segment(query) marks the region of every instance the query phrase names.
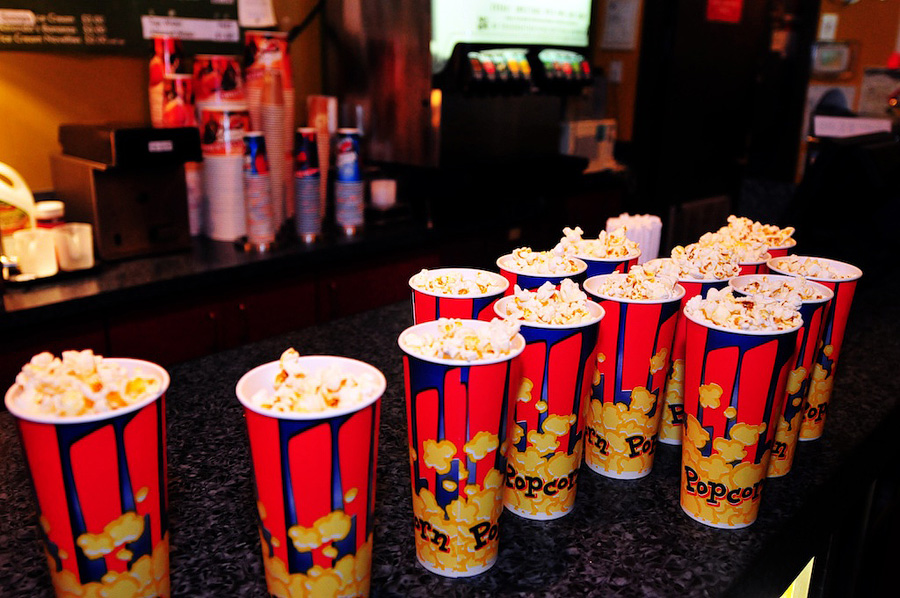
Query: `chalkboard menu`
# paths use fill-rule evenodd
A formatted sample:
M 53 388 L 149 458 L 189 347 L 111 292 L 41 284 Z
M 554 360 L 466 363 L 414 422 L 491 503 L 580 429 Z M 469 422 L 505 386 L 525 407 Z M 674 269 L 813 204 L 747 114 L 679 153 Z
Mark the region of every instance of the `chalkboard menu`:
M 237 0 L 0 0 L 0 50 L 55 51 L 118 54 L 146 54 L 150 46 L 148 40 L 155 35 L 171 35 L 185 40 L 185 46 L 190 52 L 233 53 L 239 50 L 240 33 L 238 22 Z

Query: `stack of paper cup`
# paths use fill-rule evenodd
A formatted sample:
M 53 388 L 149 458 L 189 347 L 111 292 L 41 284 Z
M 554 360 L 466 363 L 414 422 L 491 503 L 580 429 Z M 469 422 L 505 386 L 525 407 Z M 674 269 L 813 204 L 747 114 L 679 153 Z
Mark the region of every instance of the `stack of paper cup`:
M 264 83 L 262 101 L 260 108 L 261 129 L 264 134 L 269 159 L 273 215 L 276 229 L 280 228 L 285 219 L 285 190 L 286 170 L 289 165 L 285 159 L 288 150 L 291 137 L 287 137 L 284 129 L 285 109 L 283 91 L 280 71 L 273 69 L 266 69 L 264 76 Z
M 293 175 L 291 143 L 294 133 L 294 111 L 295 93 L 286 32 L 270 31 L 245 31 L 246 77 L 246 91 L 251 120 L 254 127 L 265 132 L 268 146 L 273 192 L 273 199 L 276 204 L 276 217 L 281 214 L 278 225 L 293 214 Z M 273 70 L 280 74 L 281 115 L 277 123 L 271 109 L 264 115 L 267 92 L 267 73 Z M 281 126 L 280 136 L 285 145 L 279 149 L 270 127 Z
M 174 75 L 183 63 L 184 53 L 180 39 L 170 36 L 153 36 L 154 53 L 150 61 L 149 70 L 149 101 L 151 121 L 152 126 L 157 128 L 163 127 L 164 97 L 164 82 L 166 75 Z
M 208 204 L 207 225 L 207 235 L 214 240 L 235 241 L 246 235 L 246 219 L 244 203 L 243 174 L 243 156 L 244 152 L 243 135 L 249 128 L 249 115 L 245 103 L 227 103 L 213 106 L 205 106 L 201 111 L 201 146 L 204 157 L 204 185 Z
M 337 132 L 337 98 L 332 96 L 310 95 L 307 99 L 307 110 L 310 126 L 316 128 L 318 156 L 321 171 L 320 186 L 320 211 L 324 214 L 326 210 L 326 205 L 331 145 L 331 137 Z
M 631 215 L 627 213 L 623 213 L 616 217 L 607 218 L 606 231 L 610 232 L 626 226 L 626 236 L 631 240 L 638 243 L 642 253 L 638 259 L 638 264 L 642 264 L 647 261 L 658 257 L 660 243 L 662 222 L 658 216 L 646 214 L 638 215 Z

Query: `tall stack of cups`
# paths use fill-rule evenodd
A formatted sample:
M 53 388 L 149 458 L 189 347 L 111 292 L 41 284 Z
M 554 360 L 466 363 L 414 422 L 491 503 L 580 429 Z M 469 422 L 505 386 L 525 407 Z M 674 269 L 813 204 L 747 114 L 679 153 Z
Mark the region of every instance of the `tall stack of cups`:
M 354 235 L 363 224 L 364 218 L 363 185 L 360 161 L 360 134 L 359 129 L 351 128 L 343 128 L 338 130 L 337 152 L 335 157 L 336 165 L 335 196 L 335 218 L 337 225 L 341 228 L 345 235 Z
M 154 53 L 150 60 L 149 69 L 149 102 L 152 127 L 163 128 L 164 83 L 166 75 L 173 75 L 177 73 L 184 63 L 184 51 L 180 39 L 170 36 L 153 36 L 153 49 Z
M 241 64 L 238 56 L 228 55 L 199 54 L 194 57 L 193 73 L 194 81 L 193 87 L 198 116 L 204 107 L 219 105 L 223 103 L 246 101 L 243 84 Z M 203 165 L 188 163 L 186 167 L 188 182 L 188 194 L 191 234 L 194 235 L 206 232 L 203 220 L 204 213 L 203 204 L 204 186 L 202 178 Z
M 295 226 L 297 237 L 307 243 L 313 242 L 321 234 L 323 214 L 319 197 L 319 188 L 321 177 L 318 158 L 317 143 L 317 135 L 314 127 L 302 127 L 297 130 L 294 146 L 295 158 L 294 164 L 295 206 Z
M 290 137 L 286 137 L 284 129 L 285 106 L 280 71 L 275 69 L 265 69 L 263 80 L 262 100 L 259 107 L 260 123 L 260 129 L 265 135 L 268 154 L 272 157 L 269 161 L 271 173 L 271 191 L 273 207 L 273 213 L 276 229 L 280 229 L 285 219 L 285 188 L 286 164 L 284 160 L 279 158 L 289 152 L 289 143 Z
M 205 171 L 204 184 L 208 205 L 207 235 L 214 240 L 234 242 L 246 234 L 246 219 L 244 203 L 243 174 L 244 148 L 243 138 L 244 132 L 249 130 L 249 115 L 246 104 L 235 102 L 204 106 L 200 112 L 201 141 Z
M 270 31 L 245 31 L 245 71 L 247 100 L 253 126 L 258 129 L 264 129 L 262 109 L 266 70 L 273 69 L 279 71 L 283 109 L 283 115 L 281 120 L 282 138 L 288 144 L 294 135 L 294 111 L 295 97 L 288 45 L 288 37 L 286 32 Z M 279 158 L 267 133 L 269 145 L 269 160 L 272 171 L 273 189 L 275 186 L 276 162 L 281 162 L 280 171 L 285 191 L 282 210 L 287 218 L 293 215 L 292 151 L 287 146 Z
M 271 248 L 275 242 L 276 228 L 271 190 L 269 169 L 266 151 L 266 142 L 263 133 L 256 131 L 244 134 L 244 192 L 246 212 L 247 242 L 245 248 L 254 251 L 265 251 Z

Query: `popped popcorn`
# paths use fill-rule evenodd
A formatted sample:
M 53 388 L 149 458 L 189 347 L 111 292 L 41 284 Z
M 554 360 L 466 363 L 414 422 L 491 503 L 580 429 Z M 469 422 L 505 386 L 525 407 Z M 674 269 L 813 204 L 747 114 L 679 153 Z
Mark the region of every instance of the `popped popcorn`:
M 299 353 L 290 347 L 280 356 L 280 369 L 274 380 L 272 389 L 259 389 L 250 399 L 250 403 L 257 407 L 279 413 L 314 413 L 332 409 L 341 409 L 357 406 L 375 398 L 382 389 L 379 381 L 369 373 L 358 374 L 347 371 L 334 364 L 316 369 L 311 369 L 301 361 Z
M 792 236 L 795 231 L 794 227 L 786 227 L 782 229 L 775 225 L 763 224 L 745 217 L 730 215 L 727 219 L 727 225 L 718 231 L 724 232 L 736 239 L 742 241 L 754 241 L 764 244 L 769 247 L 783 247 L 796 244 Z
M 81 351 L 63 351 L 60 358 L 46 352 L 35 355 L 17 376 L 12 395 L 12 404 L 26 415 L 72 417 L 103 413 L 138 403 L 159 393 L 163 381 L 138 366 L 132 369 L 93 353 L 90 349 Z
M 614 273 L 607 275 L 600 279 L 589 279 L 585 284 L 591 292 L 609 298 L 633 300 L 660 300 L 674 298 L 679 294 L 676 289 L 677 280 L 673 277 L 657 274 L 638 265 L 631 268 L 627 274 L 619 273 Z
M 548 281 L 536 290 L 523 290 L 517 284 L 513 296 L 504 300 L 507 314 L 503 314 L 505 318 L 527 322 L 532 322 L 555 325 L 564 325 L 575 324 L 587 321 L 594 317 L 588 306 L 588 297 L 576 284 L 568 279 L 564 279 L 558 289 Z
M 750 295 L 762 295 L 770 298 L 793 303 L 805 301 L 821 301 L 830 297 L 820 285 L 811 283 L 801 276 L 777 276 L 757 275 L 749 278 L 740 285 L 736 285 L 736 289 Z
M 805 277 L 837 280 L 855 278 L 854 268 L 846 268 L 835 267 L 839 262 L 811 257 L 790 255 L 779 258 L 773 263 L 773 267 L 780 271 Z
M 768 252 L 768 246 L 763 242 L 753 239 L 740 239 L 729 234 L 727 227 L 724 227 L 717 232 L 709 232 L 702 235 L 698 241 L 698 244 L 704 247 L 715 247 L 719 246 L 724 247 L 732 251 L 735 255 L 739 263 L 757 263 L 767 261 L 771 256 Z
M 679 279 L 717 280 L 724 280 L 740 274 L 741 269 L 737 257 L 732 250 L 722 246 L 708 247 L 694 243 L 683 247 L 678 245 L 671 250 L 671 258 L 680 271 L 675 276 Z M 650 267 L 654 271 L 658 271 L 658 267 L 655 265 Z
M 418 290 L 439 295 L 461 296 L 480 295 L 506 290 L 506 283 L 504 278 L 496 274 L 482 270 L 441 268 L 434 270 L 423 269 L 410 279 L 410 284 Z
M 710 289 L 705 299 L 699 295 L 690 299 L 684 309 L 685 313 L 697 319 L 725 328 L 746 331 L 782 331 L 797 328 L 803 323 L 799 311 L 800 301 L 784 302 L 762 296 L 735 297 L 729 287 L 724 289 Z
M 570 228 L 566 226 L 563 230 L 563 237 L 553 251 L 569 255 L 591 258 L 618 258 L 636 255 L 639 251 L 638 244 L 626 237 L 626 229 L 621 227 L 611 232 L 601 231 L 596 239 L 582 239 L 583 232 L 580 227 Z
M 422 357 L 464 361 L 472 361 L 486 359 L 493 359 L 508 355 L 515 349 L 514 342 L 519 329 L 519 324 L 512 321 L 497 319 L 484 323 L 445 318 L 437 319 L 436 334 L 408 332 L 400 336 L 400 345 L 409 352 Z
M 504 262 L 504 267 L 522 274 L 559 276 L 579 273 L 585 269 L 584 263 L 576 258 L 568 256 L 557 250 L 534 252 L 528 246 L 515 249 L 510 255 L 500 259 Z

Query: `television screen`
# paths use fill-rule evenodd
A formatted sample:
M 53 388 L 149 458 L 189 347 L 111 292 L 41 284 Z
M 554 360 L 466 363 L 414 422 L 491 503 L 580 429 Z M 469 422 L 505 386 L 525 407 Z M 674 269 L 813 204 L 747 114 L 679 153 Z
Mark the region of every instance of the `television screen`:
M 581 48 L 588 48 L 588 33 L 591 17 L 591 0 L 431 0 L 432 20 L 431 42 L 432 72 L 437 73 L 443 69 L 456 44 L 461 42 L 470 43 L 521 44 L 563 46 Z

